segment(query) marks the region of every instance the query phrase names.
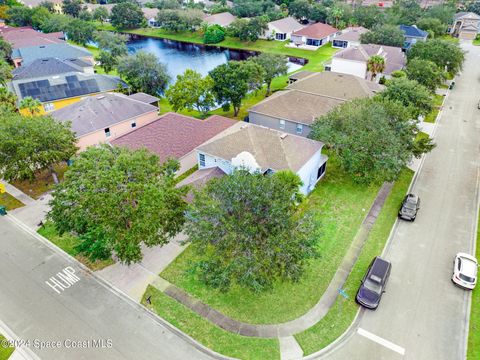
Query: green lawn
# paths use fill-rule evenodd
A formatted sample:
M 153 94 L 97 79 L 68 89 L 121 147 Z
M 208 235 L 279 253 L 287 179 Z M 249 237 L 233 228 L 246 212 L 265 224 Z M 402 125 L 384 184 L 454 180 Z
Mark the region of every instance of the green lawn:
M 207 320 L 198 315 L 175 300 L 169 297 L 153 287 L 149 286 L 142 300 L 142 304 L 155 312 L 170 323 L 209 348 L 224 355 L 242 359 L 246 359 L 271 360 L 280 358 L 279 349 L 279 344 L 277 339 L 267 339 L 246 337 L 230 333 L 214 325 Z M 151 305 L 146 304 L 145 299 L 147 296 L 151 296 Z
M 0 206 L 5 206 L 7 210 L 7 211 L 16 209 L 17 208 L 24 206 L 24 204 L 8 193 L 4 192 L 6 193 L 0 194 Z
M 445 35 L 438 37 L 442 40 L 447 41 L 455 43 L 459 43 L 459 39 L 455 37 L 448 35 Z
M 401 202 L 407 191 L 413 176 L 413 171 L 406 169 L 401 173 L 399 178 L 394 185 L 374 226 L 371 231 L 358 260 L 355 264 L 344 286 L 344 289 L 350 298 L 348 300 L 340 296 L 324 318 L 311 328 L 294 336 L 304 351 L 304 356 L 320 350 L 332 342 L 344 333 L 355 317 L 358 307 L 354 300 L 358 285 L 373 257 L 380 255 L 387 240 L 392 227 L 397 217 L 397 213 Z
M 2 346 L 2 342 L 7 339 L 2 335 L 0 333 L 0 360 L 5 360 L 9 359 L 10 355 L 14 352 L 15 348 L 11 347 L 6 347 Z
M 425 117 L 424 121 L 427 122 L 431 123 L 435 123 L 437 117 L 440 110 L 440 108 L 443 102 L 444 96 L 436 94 L 434 94 L 433 97 L 433 110 Z
M 296 283 L 284 282 L 275 284 L 272 290 L 260 294 L 254 293 L 247 289 L 237 286 L 225 293 L 209 288 L 199 281 L 193 273 L 188 271 L 191 266 L 191 262 L 198 259 L 194 246 L 190 246 L 160 275 L 163 277 L 224 314 L 238 320 L 250 323 L 262 324 L 277 323 L 294 319 L 304 314 L 315 305 L 328 286 L 361 224 L 377 193 L 379 186 L 373 186 L 367 187 L 353 183 L 346 174 L 341 171 L 335 163 L 335 158 L 331 156 L 329 162 L 326 177 L 321 181 L 307 199 L 304 205 L 304 209 L 313 213 L 317 228 L 322 232 L 317 246 L 321 256 L 311 261 L 307 267 L 300 281 Z
M 480 39 L 476 39 L 472 41 L 473 45 L 480 46 Z
M 16 181 L 12 182 L 12 185 L 31 197 L 37 199 L 41 197 L 44 193 L 53 189 L 54 185 L 53 178 L 49 170 L 42 170 L 44 171 L 37 172 L 33 181 L 26 180 L 20 181 Z M 63 178 L 63 175 L 67 168 L 67 164 L 63 163 L 54 166 L 56 173 L 60 182 Z
M 471 307 L 468 342 L 467 357 L 468 360 L 475 360 L 480 358 L 480 289 L 478 288 L 472 292 Z M 478 221 L 477 237 L 476 256 L 478 260 L 480 257 L 480 215 Z
M 70 255 L 74 257 L 85 265 L 89 268 L 94 271 L 100 270 L 114 263 L 112 259 L 105 260 L 92 262 L 87 258 L 79 254 L 75 247 L 80 243 L 80 240 L 76 237 L 70 234 L 59 235 L 52 222 L 48 222 L 42 227 L 37 232 L 43 236 Z

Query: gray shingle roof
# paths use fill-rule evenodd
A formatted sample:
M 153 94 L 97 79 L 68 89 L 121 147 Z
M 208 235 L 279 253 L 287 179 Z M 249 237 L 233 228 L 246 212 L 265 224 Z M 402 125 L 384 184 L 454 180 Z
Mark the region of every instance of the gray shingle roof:
M 43 59 L 38 59 L 34 61 L 29 64 L 16 68 L 12 71 L 13 79 L 16 80 L 34 78 L 38 77 L 56 75 L 70 72 L 81 71 L 81 67 L 75 65 L 74 66 L 75 62 L 62 61 L 62 60 L 54 58 L 47 58 Z
M 139 101 L 149 104 L 160 101 L 159 100 L 159 98 L 142 92 L 140 92 L 133 94 L 129 95 L 129 98 Z
M 294 135 L 283 133 L 279 131 L 251 124 L 246 124 L 238 130 L 217 140 L 212 141 L 197 148 L 197 151 L 230 161 L 239 154 L 243 152 L 248 152 L 254 156 L 258 164 L 263 170 L 272 169 L 277 171 L 282 170 L 290 170 L 296 172 L 316 153 L 323 147 L 323 143 L 317 141 Z
M 158 109 L 154 106 L 132 99 L 125 95 L 117 93 L 106 93 L 95 96 L 90 96 L 77 102 L 53 112 L 51 114 L 54 118 L 62 122 L 71 121 L 72 125 L 72 129 L 78 137 L 88 134 L 148 113 L 157 112 Z
M 63 43 L 56 43 L 54 44 L 49 44 L 37 46 L 33 46 L 16 49 L 13 52 L 12 58 L 22 58 L 22 65 L 28 64 L 36 60 L 49 57 L 54 56 L 59 59 L 63 60 L 75 58 L 92 57 L 93 55 L 88 51 L 82 48 Z
M 305 27 L 306 26 L 301 24 L 294 18 L 289 16 L 289 17 L 284 18 L 274 21 L 267 23 L 272 26 L 273 26 L 279 30 L 279 32 L 284 33 L 291 33 L 295 31 L 299 30 Z

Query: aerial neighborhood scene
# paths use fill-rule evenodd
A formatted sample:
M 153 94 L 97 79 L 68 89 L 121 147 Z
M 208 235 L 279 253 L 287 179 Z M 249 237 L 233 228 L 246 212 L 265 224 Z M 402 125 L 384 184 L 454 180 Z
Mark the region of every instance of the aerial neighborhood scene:
M 0 360 L 78 360 L 200 359 L 290 360 L 309 359 L 354 360 L 480 360 L 480 289 L 477 284 L 480 237 L 480 0 L 0 0 Z

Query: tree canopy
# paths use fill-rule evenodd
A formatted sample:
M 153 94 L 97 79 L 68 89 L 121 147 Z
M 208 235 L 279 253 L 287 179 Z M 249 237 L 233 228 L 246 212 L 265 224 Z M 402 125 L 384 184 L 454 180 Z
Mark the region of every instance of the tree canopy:
M 408 60 L 410 61 L 415 58 L 432 61 L 434 63 L 441 69 L 447 69 L 447 71 L 454 75 L 459 72 L 462 68 L 465 57 L 465 54 L 458 44 L 457 44 L 439 39 L 432 39 L 425 42 L 418 42 L 412 46 L 408 53 Z
M 268 29 L 267 23 L 264 18 L 258 17 L 250 19 L 237 19 L 229 25 L 227 29 L 230 36 L 234 37 L 238 37 L 241 41 L 254 41 L 258 40 L 261 35 Z
M 4 110 L 0 115 L 0 176 L 8 181 L 34 179 L 36 170 L 50 169 L 55 178 L 53 171 L 53 165 L 61 161 L 67 160 L 77 151 L 75 135 L 70 129 L 70 124 L 59 122 L 48 116 L 38 116 L 33 119 L 18 113 L 10 112 Z
M 137 3 L 129 2 L 125 2 L 116 4 L 112 7 L 110 19 L 112 25 L 118 28 L 123 29 L 127 29 L 138 28 L 142 26 L 145 22 L 144 16 L 142 11 Z
M 435 18 L 422 18 L 417 22 L 417 26 L 421 29 L 425 31 L 428 31 L 434 34 L 435 37 L 444 35 L 446 32 L 447 28 L 447 24 L 442 23 L 439 19 Z
M 323 142 L 335 152 L 339 158 L 341 166 L 356 182 L 368 184 L 373 182 L 394 181 L 400 172 L 414 156 L 419 156 L 423 153 L 431 150 L 434 146 L 429 139 L 420 141 L 415 138 L 418 133 L 418 120 L 412 120 L 410 112 L 401 103 L 385 99 L 365 98 L 355 100 L 339 105 L 330 112 L 316 120 L 313 125 L 310 137 Z
M 171 160 L 160 166 L 159 157 L 144 149 L 132 151 L 125 147 L 119 148 L 106 145 L 90 147 L 74 158 L 73 164 L 65 173 L 63 182 L 57 185 L 52 195 L 50 217 L 60 233 L 75 232 L 82 241 L 77 248 L 92 260 L 109 258 L 113 253 L 124 263 L 129 264 L 141 261 L 142 257 L 141 245 L 151 246 L 164 245 L 181 230 L 184 219 L 183 214 L 186 206 L 183 200 L 184 190 L 175 187 L 174 175 L 179 166 L 178 162 Z
M 202 281 L 213 287 L 225 290 L 236 283 L 256 291 L 268 289 L 277 280 L 295 280 L 299 279 L 307 260 L 317 254 L 316 246 L 317 237 L 313 230 L 311 219 L 307 216 L 302 217 L 297 210 L 297 201 L 300 197 L 299 193 L 300 179 L 292 172 L 279 172 L 269 176 L 258 173 L 251 174 L 244 170 L 236 170 L 231 175 L 210 181 L 205 187 L 195 194 L 194 200 L 188 211 L 185 230 L 192 244 L 203 259 L 194 265 Z
M 95 31 L 95 26 L 90 22 L 79 19 L 72 19 L 68 24 L 65 30 L 69 39 L 79 44 L 84 46 L 89 42 L 93 40 L 93 35 Z
M 157 61 L 156 55 L 140 51 L 133 55 L 121 57 L 119 60 L 117 70 L 121 77 L 124 78 L 134 92 L 144 92 L 156 96 L 160 94 L 165 90 L 170 78 L 167 72 L 166 65 Z
M 69 15 L 74 17 L 78 17 L 79 13 L 83 10 L 83 4 L 82 0 L 63 0 L 63 2 L 62 9 L 64 14 Z
M 285 56 L 281 55 L 274 54 L 268 53 L 262 53 L 259 55 L 250 59 L 259 65 L 263 68 L 263 80 L 267 87 L 267 91 L 266 94 L 269 95 L 272 81 L 275 77 L 287 74 L 288 68 L 288 60 Z
M 178 32 L 179 31 L 194 31 L 202 24 L 203 18 L 203 12 L 197 9 L 188 9 L 184 10 L 178 9 L 166 9 L 158 12 L 156 19 L 156 21 L 161 28 L 166 30 Z
M 424 86 L 432 92 L 433 92 L 442 84 L 445 79 L 445 75 L 443 71 L 434 63 L 428 60 L 424 60 L 419 58 L 415 58 L 409 61 L 406 69 L 406 73 L 409 79 L 415 80 L 419 83 Z
M 404 43 L 404 35 L 398 26 L 387 24 L 376 26 L 368 32 L 361 34 L 361 42 L 365 44 L 376 44 L 389 46 L 402 47 Z
M 384 17 L 384 13 L 382 11 L 378 6 L 374 5 L 367 6 L 357 6 L 354 11 L 353 16 L 357 24 L 371 30 L 375 26 L 381 25 L 385 21 Z

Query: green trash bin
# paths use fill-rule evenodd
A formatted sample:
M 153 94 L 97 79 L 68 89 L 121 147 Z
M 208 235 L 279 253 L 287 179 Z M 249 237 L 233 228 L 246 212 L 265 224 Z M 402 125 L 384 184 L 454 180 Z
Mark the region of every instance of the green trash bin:
M 5 206 L 0 206 L 0 216 L 3 216 L 7 214 L 7 211 Z

